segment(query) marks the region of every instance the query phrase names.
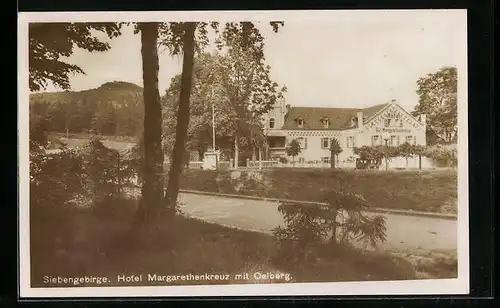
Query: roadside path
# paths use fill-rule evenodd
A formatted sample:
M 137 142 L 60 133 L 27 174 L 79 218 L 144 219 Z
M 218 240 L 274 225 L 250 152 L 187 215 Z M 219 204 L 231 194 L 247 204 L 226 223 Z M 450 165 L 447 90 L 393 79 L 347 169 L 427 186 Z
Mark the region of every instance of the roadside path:
M 244 229 L 268 233 L 274 228 L 284 224 L 282 216 L 277 210 L 278 202 L 203 195 L 188 193 L 179 193 L 181 210 L 188 215 L 206 221 Z M 387 235 L 387 241 L 379 245 L 380 250 L 401 251 L 417 253 L 423 253 L 433 251 L 453 252 L 457 250 L 457 220 L 389 214 L 381 214 L 386 217 Z

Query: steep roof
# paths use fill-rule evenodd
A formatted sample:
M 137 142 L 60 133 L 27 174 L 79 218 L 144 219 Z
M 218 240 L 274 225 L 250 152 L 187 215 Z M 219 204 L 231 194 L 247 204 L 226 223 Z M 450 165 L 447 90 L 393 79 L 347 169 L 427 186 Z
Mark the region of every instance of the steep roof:
M 291 107 L 287 114 L 285 116 L 285 121 L 282 129 L 323 130 L 337 130 L 351 128 L 351 119 L 357 116 L 357 111 L 362 111 L 364 120 L 365 122 L 371 119 L 376 113 L 384 108 L 389 103 L 377 105 L 362 109 L 350 108 L 335 108 L 313 107 Z M 304 120 L 303 128 L 299 128 L 296 119 L 300 118 Z M 322 121 L 326 117 L 329 121 L 329 127 L 325 128 Z

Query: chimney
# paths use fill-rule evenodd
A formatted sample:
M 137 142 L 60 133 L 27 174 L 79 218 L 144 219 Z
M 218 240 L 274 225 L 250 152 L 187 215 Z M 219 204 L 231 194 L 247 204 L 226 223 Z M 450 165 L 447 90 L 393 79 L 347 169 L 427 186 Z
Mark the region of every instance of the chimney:
M 363 130 L 363 112 L 361 111 L 357 111 L 357 121 L 358 121 L 357 125 L 359 130 Z
M 391 103 L 395 103 L 398 101 L 395 99 L 391 99 Z
M 425 125 L 426 125 L 426 114 L 421 114 L 420 117 L 420 122 Z

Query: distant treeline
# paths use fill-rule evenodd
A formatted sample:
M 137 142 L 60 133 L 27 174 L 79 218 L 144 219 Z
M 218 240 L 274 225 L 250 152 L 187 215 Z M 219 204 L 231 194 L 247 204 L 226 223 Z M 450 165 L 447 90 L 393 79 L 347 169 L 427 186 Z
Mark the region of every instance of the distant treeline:
M 142 88 L 136 85 L 124 82 L 107 83 L 96 89 L 74 92 L 35 93 L 30 96 L 30 124 L 41 126 L 46 131 L 65 133 L 95 133 L 103 135 L 126 136 L 136 136 L 142 132 L 143 120 Z

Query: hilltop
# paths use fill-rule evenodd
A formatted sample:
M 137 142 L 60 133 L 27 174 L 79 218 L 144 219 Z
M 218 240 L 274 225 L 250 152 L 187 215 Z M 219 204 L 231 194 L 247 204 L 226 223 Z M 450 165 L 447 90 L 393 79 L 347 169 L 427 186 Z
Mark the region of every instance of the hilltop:
M 136 94 L 142 94 L 142 87 L 139 86 L 133 83 L 122 81 L 114 81 L 110 82 L 107 82 L 96 88 L 78 91 L 68 91 L 44 92 L 34 93 L 30 94 L 30 103 L 35 103 L 40 101 L 56 103 L 57 102 L 67 102 L 76 99 L 83 99 L 87 98 L 89 99 L 108 98 L 112 99 L 114 97 L 129 93 Z
M 45 131 L 65 133 L 86 133 L 94 131 L 104 135 L 129 136 L 136 136 L 141 129 L 143 115 L 142 92 L 142 87 L 132 83 L 123 81 L 106 82 L 97 88 L 80 91 L 69 91 L 34 93 L 30 95 L 30 123 L 37 123 L 44 122 Z

